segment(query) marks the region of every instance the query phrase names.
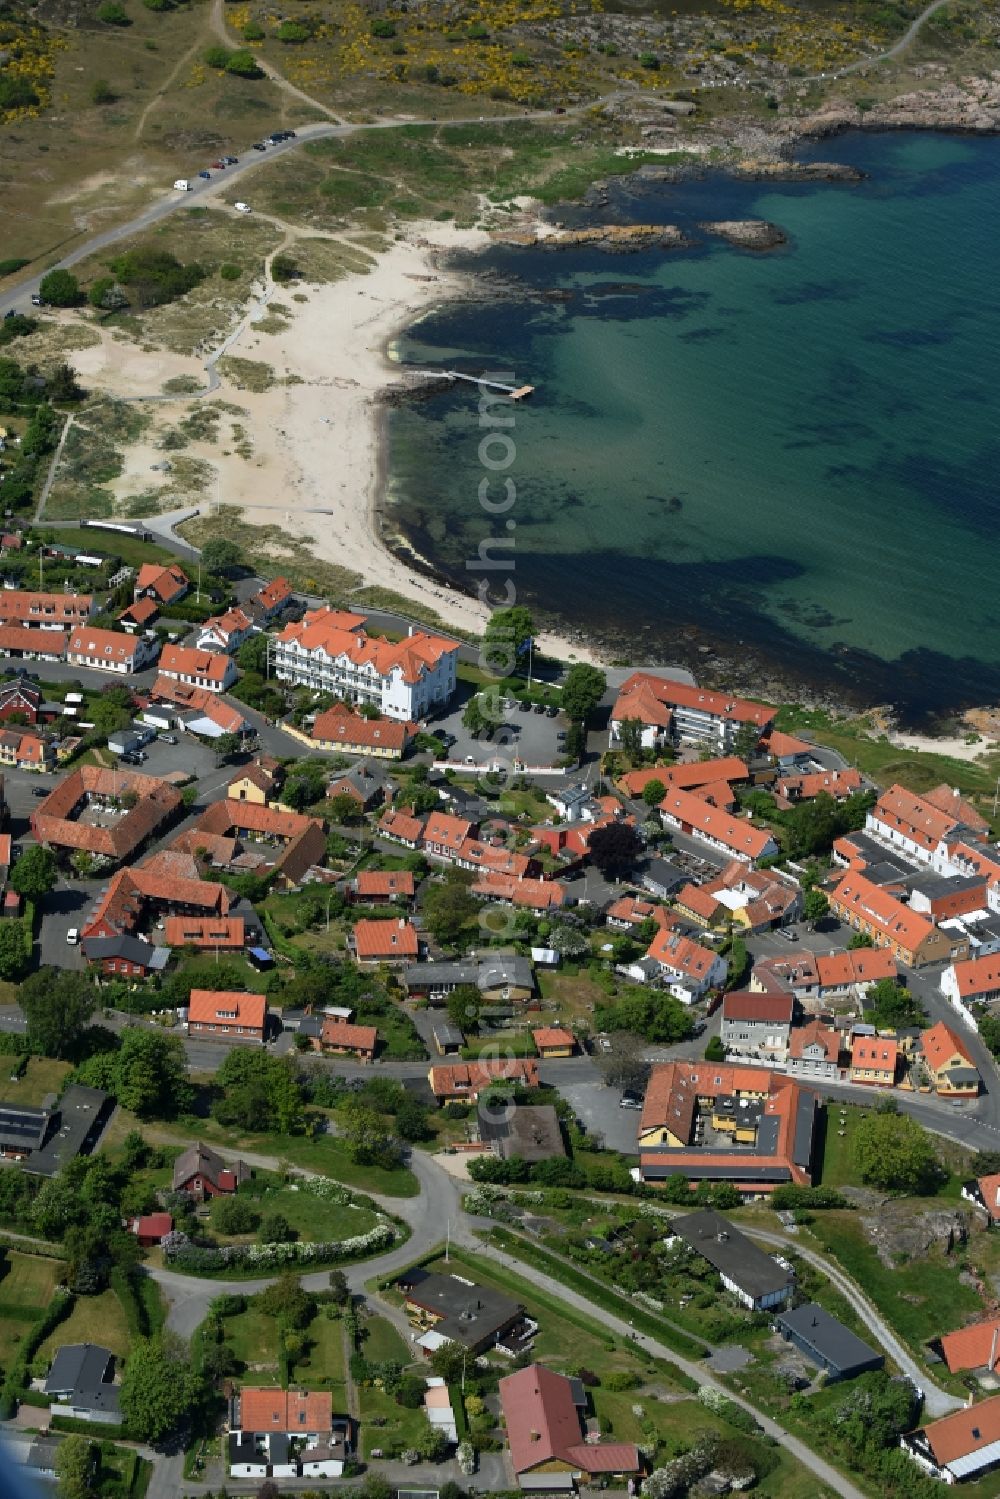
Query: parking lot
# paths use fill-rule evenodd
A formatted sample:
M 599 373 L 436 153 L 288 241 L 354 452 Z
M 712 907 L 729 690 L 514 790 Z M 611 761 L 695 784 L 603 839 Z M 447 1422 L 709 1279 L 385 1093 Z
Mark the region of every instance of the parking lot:
M 620 1108 L 620 1090 L 608 1086 L 588 1069 L 590 1077 L 582 1076 L 579 1081 L 571 1080 L 564 1074 L 560 1075 L 559 1090 L 589 1134 L 601 1136 L 606 1148 L 637 1156 L 637 1127 L 640 1116 L 640 1111 Z
M 141 753 L 147 757 L 138 765 L 125 768 L 160 777 L 179 772 L 192 776 L 199 780 L 210 775 L 217 769 L 215 753 L 210 744 L 204 743 L 193 735 L 173 730 L 178 743 L 169 744 L 161 738 L 154 739 L 143 746 Z M 228 766 L 225 773 L 227 779 L 233 772 L 233 766 Z
M 429 726 L 430 731 L 454 735 L 455 743 L 447 749 L 447 758 L 452 761 L 487 767 L 496 759 L 507 765 L 515 756 L 527 766 L 555 766 L 565 753 L 558 734 L 567 732 L 569 725 L 564 715 L 551 716 L 531 711 L 523 712 L 516 706 L 506 711 L 503 723 L 491 734 L 475 737 L 463 726 L 462 717 L 468 697 L 459 706 L 432 721 Z

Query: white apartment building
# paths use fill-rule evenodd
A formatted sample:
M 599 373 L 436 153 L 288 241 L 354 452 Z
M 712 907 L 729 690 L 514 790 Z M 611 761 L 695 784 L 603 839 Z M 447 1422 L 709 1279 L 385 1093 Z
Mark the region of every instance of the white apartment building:
M 271 668 L 277 679 L 331 693 L 348 703 L 373 704 L 385 717 L 417 723 L 433 708 L 447 703 L 455 692 L 458 645 L 450 640 L 413 630 L 398 644 L 368 637 L 362 627 L 363 617 L 325 607 L 307 613 L 301 622 L 288 625 L 271 643 Z

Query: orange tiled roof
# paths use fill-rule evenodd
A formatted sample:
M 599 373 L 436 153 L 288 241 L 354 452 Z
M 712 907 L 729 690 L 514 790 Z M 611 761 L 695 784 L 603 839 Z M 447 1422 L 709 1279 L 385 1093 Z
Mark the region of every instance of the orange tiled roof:
M 831 903 L 834 908 L 867 920 L 891 941 L 908 951 L 915 952 L 934 930 L 931 922 L 902 903 L 882 887 L 875 885 L 858 872 L 848 872 L 831 891 Z
M 69 637 L 67 631 L 28 628 L 15 624 L 0 624 L 0 653 L 27 652 L 63 658 L 66 654 Z
M 876 1036 L 855 1036 L 852 1041 L 851 1054 L 851 1067 L 894 1073 L 898 1059 L 898 1043 L 893 1039 Z
M 318 819 L 294 812 L 286 812 L 256 803 L 227 799 L 210 804 L 195 826 L 195 830 L 228 836 L 234 829 L 282 839 L 288 841 L 298 836 L 312 825 L 322 830 L 322 824 Z
M 888 950 L 876 948 L 860 948 L 815 955 L 815 965 L 818 982 L 821 988 L 831 988 L 861 983 L 874 983 L 886 979 L 898 979 L 898 969 L 895 959 Z
M 330 658 L 344 658 L 355 666 L 371 665 L 379 676 L 386 677 L 398 670 L 407 684 L 417 683 L 427 668 L 436 666 L 443 655 L 458 652 L 458 643 L 420 631 L 394 644 L 388 641 L 369 637 L 364 631 L 348 621 L 359 620 L 362 624 L 365 617 L 346 615 L 328 608 L 321 608 L 307 614 L 302 622 L 287 625 L 277 638 L 284 645 L 296 644 L 306 652 L 321 650 Z
M 337 1046 L 362 1052 L 374 1052 L 377 1044 L 378 1033 L 376 1027 L 349 1023 L 337 1017 L 327 1016 L 323 1019 L 320 1042 L 324 1045 Z
M 776 709 L 722 692 L 718 692 L 651 674 L 638 671 L 621 684 L 618 701 L 610 716 L 616 720 L 642 715 L 629 710 L 628 698 L 636 696 L 641 689 L 656 702 L 669 708 L 682 708 L 703 713 L 724 721 L 754 724 L 762 729 L 774 720 Z M 657 723 L 655 718 L 649 722 Z
M 509 1081 L 526 1086 L 538 1086 L 537 1062 L 533 1059 L 502 1058 L 432 1066 L 429 1072 L 430 1087 L 437 1097 L 455 1094 L 471 1096 L 497 1082 Z
M 136 593 L 151 592 L 164 603 L 170 602 L 184 593 L 190 583 L 186 575 L 177 564 L 163 565 L 159 563 L 148 563 L 141 566 L 135 582 Z
M 424 823 L 423 819 L 413 815 L 412 809 L 402 808 L 396 809 L 389 807 L 384 812 L 378 824 L 378 831 L 391 837 L 395 837 L 405 842 L 419 843 L 423 837 Z
M 721 843 L 733 853 L 752 859 L 763 857 L 773 842 L 773 836 L 769 831 L 756 828 L 746 818 L 734 818 L 725 811 L 715 807 L 690 792 L 670 788 L 661 804 L 661 811 L 689 826 L 694 834 L 703 833 Z
M 267 1000 L 264 994 L 250 994 L 239 991 L 219 991 L 194 989 L 190 992 L 188 1020 L 189 1026 L 196 1024 L 229 1025 L 263 1031 L 267 1013 Z
M 417 958 L 419 954 L 419 940 L 416 930 L 411 923 L 397 919 L 374 920 L 361 920 L 353 926 L 353 935 L 355 951 L 359 960 L 376 961 L 385 958 Z
M 216 653 L 178 645 L 165 645 L 161 653 L 159 668 L 161 674 L 168 675 L 173 672 L 183 676 L 196 677 L 212 682 L 224 683 L 232 668 L 231 658 L 222 653 Z
M 242 917 L 167 916 L 164 926 L 164 938 L 167 946 L 190 946 L 241 950 L 245 944 L 245 923 Z
M 807 1047 L 817 1045 L 821 1047 L 828 1060 L 836 1060 L 839 1054 L 840 1046 L 839 1036 L 835 1030 L 818 1018 L 802 1026 L 793 1028 L 790 1034 L 790 1055 L 794 1058 L 802 1058 Z
M 269 611 L 275 609 L 286 601 L 291 596 L 293 591 L 287 579 L 281 575 L 265 584 L 259 591 L 255 597 L 262 606 Z
M 703 979 L 707 977 L 716 958 L 715 954 L 691 939 L 669 930 L 660 930 L 655 935 L 649 947 L 647 955 L 674 971 L 692 978 Z
M 132 663 L 138 651 L 146 647 L 142 637 L 129 635 L 119 632 L 95 627 L 89 624 L 71 630 L 68 645 L 68 653 L 88 658 L 99 657 L 103 662 L 120 663 Z
M 924 1427 L 924 1435 L 939 1466 L 944 1466 L 960 1458 L 977 1452 L 1000 1440 L 1000 1395 L 964 1408 Z
M 943 842 L 959 823 L 959 817 L 936 806 L 926 799 L 895 783 L 881 795 L 871 815 L 876 822 L 901 833 L 926 851 L 933 851 Z
M 355 885 L 357 893 L 360 897 L 377 897 L 399 895 L 409 898 L 415 894 L 414 872 L 405 870 L 393 871 L 369 870 L 360 870 L 356 876 Z
M 532 1031 L 532 1037 L 536 1047 L 540 1052 L 549 1048 L 575 1048 L 575 1038 L 572 1032 L 560 1027 L 540 1027 Z
M 861 790 L 863 784 L 861 774 L 854 767 L 840 770 L 826 771 L 797 775 L 787 775 L 780 778 L 777 784 L 779 794 L 785 798 L 812 799 L 824 791 L 837 799 L 851 795 Z
M 965 1065 L 970 1067 L 974 1066 L 971 1056 L 956 1032 L 941 1021 L 921 1033 L 921 1041 L 925 1059 L 933 1071 L 938 1072 L 956 1053 Z
M 118 860 L 127 857 L 169 817 L 180 807 L 182 798 L 176 788 L 153 776 L 135 772 L 84 765 L 60 782 L 31 814 L 31 824 L 37 841 L 90 852 Z M 97 826 L 81 822 L 73 816 L 86 797 L 120 798 L 131 792 L 138 798 L 136 805 L 111 827 Z
M 953 968 L 959 996 L 963 999 L 991 993 L 1000 990 L 1000 953 L 979 958 L 963 960 L 955 963 Z
M 994 1317 L 944 1335 L 940 1339 L 943 1356 L 950 1372 L 959 1373 L 966 1370 L 991 1368 L 996 1369 L 1000 1361 L 1000 1317 Z
M 332 1394 L 328 1392 L 310 1392 L 259 1387 L 243 1387 L 240 1397 L 241 1430 L 262 1433 L 278 1431 L 290 1434 L 332 1432 Z
M 511 901 L 512 905 L 535 909 L 557 908 L 563 904 L 566 894 L 566 887 L 557 880 L 535 879 L 492 872 L 482 872 L 470 887 L 473 893 L 494 899 Z
M 416 729 L 415 725 L 385 718 L 370 719 L 340 704 L 317 715 L 311 731 L 312 739 L 319 742 L 361 747 L 367 749 L 382 749 L 402 753 Z
M 454 851 L 458 850 L 464 842 L 472 836 L 475 824 L 467 820 L 444 812 L 432 811 L 423 830 L 423 841 L 426 846 L 435 845 Z
M 54 623 L 70 627 L 89 618 L 93 608 L 93 596 L 87 595 L 0 589 L 0 621 L 13 624 Z

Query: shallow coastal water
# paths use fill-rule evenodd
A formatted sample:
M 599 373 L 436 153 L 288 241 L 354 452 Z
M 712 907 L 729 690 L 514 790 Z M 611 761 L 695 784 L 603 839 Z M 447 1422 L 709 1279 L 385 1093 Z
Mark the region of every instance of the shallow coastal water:
M 532 401 L 512 408 L 514 462 L 491 476 L 483 466 L 477 392 L 462 386 L 393 412 L 390 423 L 392 520 L 442 572 L 467 587 L 481 542 L 516 521 L 513 576 L 519 595 L 595 636 L 621 640 L 631 659 L 648 660 L 705 642 L 733 661 L 749 655 L 794 680 L 899 705 L 910 720 L 966 702 L 1000 701 L 1000 383 L 1000 299 L 995 272 L 1000 232 L 1000 142 L 939 135 L 858 135 L 831 141 L 802 154 L 856 164 L 870 175 L 860 185 L 741 183 L 718 174 L 677 185 L 618 183 L 606 208 L 577 219 L 678 223 L 701 240 L 690 252 L 494 248 L 474 265 L 497 276 L 489 301 L 448 307 L 421 322 L 399 345 L 404 362 L 432 367 L 503 370 L 538 387 Z M 762 255 L 701 237 L 698 220 L 770 218 L 790 236 L 787 247 Z M 514 479 L 517 500 L 503 519 L 484 513 L 477 491 L 483 477 Z

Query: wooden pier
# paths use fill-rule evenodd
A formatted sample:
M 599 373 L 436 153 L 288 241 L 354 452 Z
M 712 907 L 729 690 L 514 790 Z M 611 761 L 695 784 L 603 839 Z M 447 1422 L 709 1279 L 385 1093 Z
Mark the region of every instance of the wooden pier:
M 506 395 L 513 401 L 519 401 L 527 398 L 534 392 L 535 386 L 528 384 L 517 387 L 511 385 L 461 372 L 450 370 L 424 372 L 429 378 L 445 378 L 455 381 L 461 381 L 480 386 L 481 388 L 494 390 Z

